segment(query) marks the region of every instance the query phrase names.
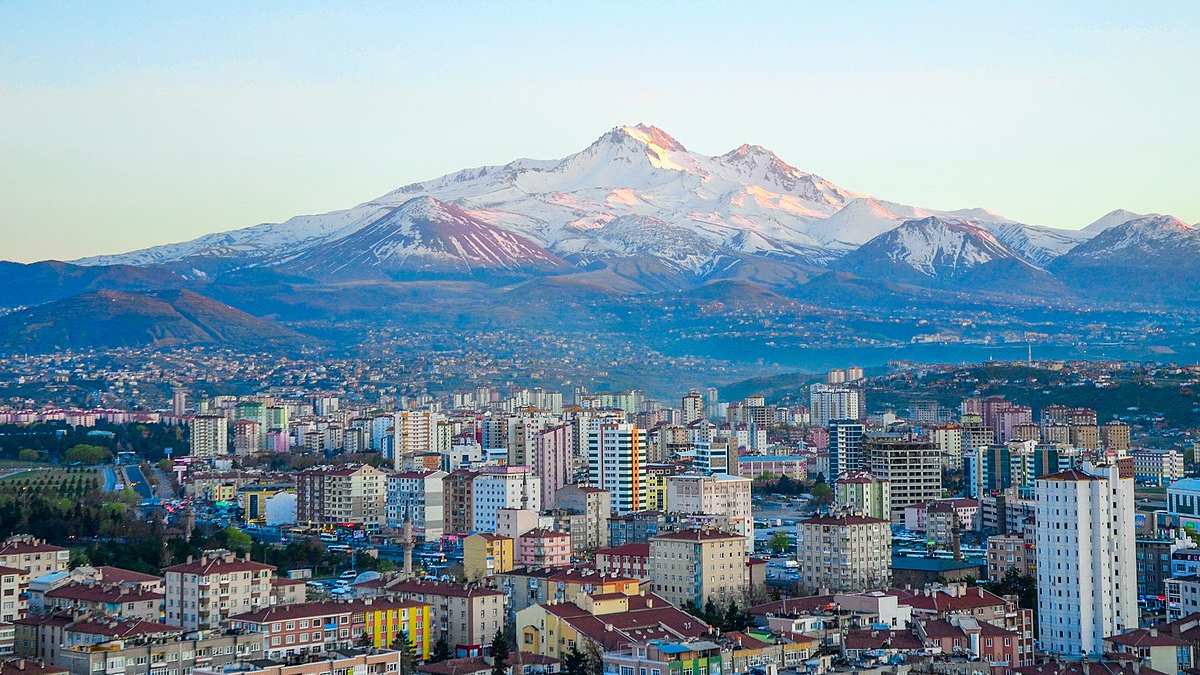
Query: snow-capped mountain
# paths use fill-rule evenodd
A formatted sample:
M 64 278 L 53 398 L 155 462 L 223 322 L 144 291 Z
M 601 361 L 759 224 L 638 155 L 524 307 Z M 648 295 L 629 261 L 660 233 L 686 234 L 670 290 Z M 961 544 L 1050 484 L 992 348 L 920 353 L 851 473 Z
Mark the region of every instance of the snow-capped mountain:
M 1025 287 L 1030 280 L 1043 279 L 1049 276 L 1046 272 L 1006 246 L 985 227 L 966 220 L 931 216 L 917 220 L 907 220 L 897 227 L 881 234 L 857 249 L 849 253 L 836 263 L 837 268 L 863 277 L 938 287 L 952 285 L 973 286 L 980 290 L 1011 290 Z
M 1103 261 L 1107 264 L 1161 264 L 1165 258 L 1172 260 L 1185 260 L 1200 254 L 1200 230 L 1172 216 L 1157 213 L 1133 218 L 1120 224 L 1108 226 L 1095 236 L 1075 247 L 1063 259 Z
M 341 238 L 309 248 L 294 256 L 283 256 L 271 262 L 286 264 L 289 270 L 321 278 L 354 278 L 392 273 L 399 271 L 418 272 L 537 269 L 553 269 L 562 265 L 562 261 L 533 241 L 480 220 L 459 207 L 427 196 L 413 198 L 396 207 L 387 209 L 372 221 Z
M 183 261 L 197 257 L 236 259 L 242 265 L 265 265 L 294 257 L 310 261 L 327 258 L 320 250 L 337 244 L 347 263 L 310 264 L 311 273 L 347 273 L 369 260 L 381 261 L 377 248 L 351 255 L 346 246 L 376 241 L 379 228 L 390 222 L 398 209 L 415 197 L 429 197 L 451 205 L 467 216 L 556 257 L 584 266 L 624 257 L 649 257 L 689 275 L 701 274 L 722 257 L 762 256 L 823 266 L 906 220 L 940 216 L 982 224 L 1019 255 L 1041 264 L 1078 243 L 1077 234 L 1020 224 L 982 209 L 943 211 L 914 207 L 861 195 L 790 165 L 762 146 L 744 145 L 721 155 L 709 156 L 690 151 L 664 130 L 642 124 L 611 129 L 586 148 L 560 160 L 519 159 L 504 165 L 467 169 L 427 181 L 410 184 L 352 208 L 210 235 L 192 241 L 77 261 L 89 265 L 121 263 L 143 265 Z M 442 251 L 460 259 L 454 265 L 473 269 L 480 264 L 469 252 Z M 382 257 L 392 260 L 411 244 L 404 243 Z M 358 239 L 350 236 L 371 227 Z
M 1049 269 L 1058 277 L 1074 287 L 1093 295 L 1122 300 L 1139 299 L 1150 302 L 1175 301 L 1196 302 L 1200 296 L 1200 230 L 1169 215 L 1150 214 L 1110 226 L 1051 263 Z
M 516 160 L 502 165 L 472 168 L 404 186 L 351 208 L 214 234 L 184 243 L 77 261 L 81 264 L 173 264 L 173 269 L 186 269 L 199 258 L 215 258 L 225 267 L 258 267 L 286 263 L 289 273 L 342 277 L 402 270 L 461 270 L 498 269 L 556 271 L 610 267 L 623 259 L 636 259 L 635 269 L 659 267 L 695 281 L 750 260 L 769 261 L 775 277 L 782 276 L 778 266 L 823 267 L 913 220 L 954 223 L 939 235 L 972 233 L 957 253 L 951 240 L 937 242 L 942 257 L 928 263 L 941 270 L 949 255 L 965 263 L 996 245 L 1033 268 L 1043 268 L 1095 234 L 1140 216 L 1116 210 L 1079 232 L 1025 224 L 984 209 L 941 210 L 917 207 L 858 194 L 791 165 L 761 145 L 745 145 L 713 157 L 689 150 L 658 126 L 617 126 L 584 149 L 558 160 Z M 910 225 L 894 238 L 921 237 Z M 901 244 L 919 249 L 916 238 Z
M 1087 239 L 1094 236 L 1112 227 L 1143 217 L 1145 215 L 1136 213 L 1123 209 L 1115 209 L 1095 221 L 1084 227 L 1081 231 Z

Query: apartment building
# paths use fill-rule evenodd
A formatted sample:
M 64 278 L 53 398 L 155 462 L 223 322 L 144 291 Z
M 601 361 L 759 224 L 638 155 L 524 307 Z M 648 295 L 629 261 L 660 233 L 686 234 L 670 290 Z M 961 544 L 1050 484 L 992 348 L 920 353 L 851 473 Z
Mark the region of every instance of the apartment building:
M 164 568 L 166 593 L 165 614 L 168 623 L 190 630 L 207 629 L 221 626 L 223 621 L 234 615 L 267 607 L 270 602 L 272 591 L 271 579 L 274 566 L 251 561 L 248 555 L 241 557 L 230 551 L 217 550 L 205 552 L 199 559 Z
M 815 516 L 798 524 L 796 545 L 800 588 L 811 593 L 842 592 L 855 593 L 887 587 L 891 581 L 891 530 L 889 520 L 858 515 Z
M 474 480 L 478 472 L 463 468 L 459 468 L 450 472 L 443 480 L 443 529 L 446 534 L 466 534 L 472 531 L 474 523 Z
M 0 623 L 10 623 L 25 616 L 28 610 L 27 591 L 29 580 L 29 573 L 24 569 L 0 566 Z
M 430 605 L 431 638 L 436 642 L 437 637 L 444 637 L 452 649 L 461 649 L 468 652 L 477 652 L 490 643 L 496 633 L 504 628 L 505 614 L 505 595 L 501 591 L 469 585 L 413 580 L 393 583 L 386 586 L 386 592 L 396 597 L 421 602 Z
M 385 522 L 387 495 L 387 480 L 384 472 L 369 465 L 344 465 L 335 467 L 329 466 L 316 467 L 300 472 L 297 476 L 297 506 L 296 521 L 299 526 L 322 527 L 344 524 L 358 526 L 370 531 L 379 531 Z
M 901 434 L 879 434 L 867 436 L 864 442 L 864 462 L 866 470 L 879 478 L 888 480 L 890 484 L 891 518 L 892 522 L 902 522 L 906 507 L 938 499 L 942 496 L 942 463 L 940 451 L 934 444 L 928 441 Z
M 621 514 L 642 510 L 646 479 L 647 449 L 646 431 L 635 424 L 602 420 L 593 420 L 587 431 L 588 481 L 590 485 L 607 491 L 611 495 L 612 508 L 616 513 Z
M 156 590 L 144 589 L 117 584 L 71 582 L 45 592 L 42 601 L 46 611 L 61 611 L 92 612 L 107 616 L 125 619 L 137 619 L 150 622 L 158 621 L 161 616 L 165 594 Z
M 260 637 L 264 657 L 274 659 L 319 654 L 355 646 L 366 636 L 372 646 L 387 648 L 402 634 L 408 638 L 418 659 L 428 659 L 430 650 L 430 605 L 409 600 L 396 601 L 371 599 L 357 602 L 311 602 L 279 607 L 270 607 L 230 617 L 231 628 Z
M 667 493 L 667 513 L 689 515 L 697 514 L 723 516 L 730 530 L 744 536 L 747 553 L 752 553 L 754 548 L 754 522 L 752 510 L 752 483 L 751 479 L 725 474 L 703 475 L 689 473 L 666 477 Z
M 437 541 L 444 534 L 444 479 L 448 474 L 442 470 L 397 471 L 387 475 L 386 521 L 389 528 L 399 531 L 406 521 L 410 521 L 417 541 Z
M 463 561 L 464 577 L 466 581 L 473 582 L 498 573 L 507 572 L 515 567 L 515 543 L 512 538 L 491 533 L 476 533 L 465 538 L 463 542 Z
M 190 453 L 192 457 L 209 459 L 228 455 L 228 419 L 223 415 L 198 415 L 192 418 L 189 427 L 189 435 Z
M 518 558 L 521 565 L 532 567 L 569 567 L 572 561 L 571 534 L 564 532 L 559 532 L 544 528 L 535 528 L 520 535 L 517 540 Z
M 568 485 L 558 491 L 556 498 L 556 507 L 559 511 L 584 517 L 580 528 L 572 527 L 572 549 L 577 552 L 589 552 L 609 545 L 609 521 L 611 513 L 611 498 L 607 491 L 592 486 Z
M 541 510 L 540 495 L 540 478 L 527 466 L 489 466 L 483 468 L 479 474 L 474 478 L 472 491 L 473 511 L 472 532 L 496 532 L 498 523 L 498 512 L 502 509 L 519 509 L 537 512 Z
M 650 539 L 650 577 L 654 592 L 680 608 L 690 602 L 701 608 L 710 599 L 722 607 L 732 601 L 743 603 L 746 591 L 746 551 L 744 538 L 741 534 L 705 529 L 687 529 L 674 532 L 660 534 Z
M 48 544 L 44 541 L 28 535 L 12 535 L 0 545 L 0 566 L 26 570 L 31 579 L 50 573 L 66 570 L 70 559 L 69 549 Z
M 153 675 L 174 669 L 178 675 L 205 668 L 222 668 L 232 663 L 262 658 L 262 642 L 258 635 L 206 635 L 200 638 L 154 639 L 136 636 L 95 643 L 72 645 L 59 651 L 56 665 L 65 669 L 72 675 L 93 675 L 97 673 L 128 675 Z
M 835 502 L 840 509 L 848 513 L 882 519 L 891 519 L 891 490 L 890 481 L 876 477 L 864 471 L 843 474 L 834 485 Z
M 219 668 L 208 667 L 195 669 L 191 675 L 382 675 L 401 672 L 402 653 L 394 650 L 368 651 L 342 648 L 335 651 L 326 652 L 323 658 L 308 660 L 298 663 L 284 662 L 261 659 L 231 663 Z
M 1042 477 L 1037 480 L 1036 550 L 1039 640 L 1042 650 L 1072 658 L 1100 656 L 1103 652 L 1105 637 L 1138 627 L 1133 462 L 1125 460 L 1118 464 L 1094 466 L 1090 465 Z

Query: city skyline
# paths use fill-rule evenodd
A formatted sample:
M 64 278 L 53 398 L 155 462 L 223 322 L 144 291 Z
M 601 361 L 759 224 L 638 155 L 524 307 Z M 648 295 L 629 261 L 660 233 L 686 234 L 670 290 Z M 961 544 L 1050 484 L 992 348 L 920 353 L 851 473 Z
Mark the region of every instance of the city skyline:
M 519 157 L 564 157 L 615 125 L 644 122 L 661 126 L 697 152 L 715 156 L 747 142 L 768 147 L 789 163 L 858 192 L 939 209 L 983 207 L 1030 224 L 1078 229 L 1112 209 L 1172 214 L 1190 223 L 1200 220 L 1200 198 L 1188 186 L 1200 149 L 1188 121 L 1198 93 L 1180 86 L 1196 56 L 1194 5 L 1159 6 L 1152 16 L 1113 6 L 1007 8 L 1003 16 L 972 8 L 943 12 L 874 6 L 823 14 L 777 5 L 737 13 L 714 7 L 656 7 L 614 12 L 584 7 L 545 16 L 525 6 L 499 12 L 485 6 L 407 9 L 258 8 L 240 11 L 97 4 L 54 15 L 41 6 L 10 4 L 0 10 L 7 35 L 0 48 L 0 102 L 12 117 L 0 135 L 5 180 L 0 188 L 0 226 L 11 242 L 4 258 L 26 262 L 120 252 L 352 205 L 410 182 Z

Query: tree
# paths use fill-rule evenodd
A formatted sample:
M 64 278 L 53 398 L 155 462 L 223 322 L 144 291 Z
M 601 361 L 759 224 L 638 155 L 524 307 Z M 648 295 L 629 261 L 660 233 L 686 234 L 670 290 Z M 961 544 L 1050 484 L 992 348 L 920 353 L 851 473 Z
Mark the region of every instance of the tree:
M 391 646 L 400 653 L 399 675 L 410 675 L 415 671 L 416 659 L 413 646 L 406 632 L 401 630 L 396 635 Z
M 226 547 L 237 552 L 245 552 L 250 550 L 253 544 L 253 541 L 249 534 L 232 525 L 224 529 L 224 535 Z
M 491 643 L 491 655 L 493 661 L 491 671 L 491 675 L 508 675 L 508 660 L 510 652 L 509 646 L 501 631 L 497 631 Z
M 563 666 L 565 671 L 565 675 L 588 675 L 588 669 L 587 656 L 578 649 L 577 643 L 573 643 L 570 650 L 566 656 Z
M 791 546 L 790 540 L 786 533 L 782 531 L 777 531 L 772 535 L 768 541 L 768 548 L 772 551 L 777 554 L 786 552 Z
M 64 459 L 67 463 L 98 464 L 105 462 L 111 455 L 109 450 L 99 446 L 87 444 L 77 444 L 68 449 L 64 454 Z
M 810 494 L 815 502 L 819 505 L 826 505 L 832 503 L 833 499 L 833 491 L 827 483 L 821 482 L 817 482 L 812 486 Z
M 372 646 L 373 642 L 372 638 L 369 633 L 364 630 L 361 634 L 357 642 L 357 646 L 362 647 L 368 647 Z
M 435 645 L 433 654 L 431 658 L 431 662 L 439 662 L 447 660 L 451 658 L 452 654 L 444 635 L 438 638 L 438 640 Z
M 703 613 L 705 621 L 711 626 L 719 627 L 722 619 L 722 614 L 711 596 L 705 603 Z
M 18 453 L 18 458 L 20 461 L 31 462 L 39 461 L 40 454 L 37 450 L 30 448 L 23 448 Z
M 750 622 L 748 613 L 741 610 L 736 601 L 731 601 L 724 615 L 723 626 L 723 631 L 741 631 L 746 629 Z

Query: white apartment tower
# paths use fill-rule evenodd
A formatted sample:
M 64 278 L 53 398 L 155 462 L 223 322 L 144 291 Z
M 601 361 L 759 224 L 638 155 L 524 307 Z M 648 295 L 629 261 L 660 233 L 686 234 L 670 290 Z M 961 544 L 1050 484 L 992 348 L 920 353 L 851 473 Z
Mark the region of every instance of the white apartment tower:
M 642 510 L 644 506 L 647 440 L 645 431 L 633 423 L 594 420 L 587 431 L 588 473 L 590 486 L 608 491 L 611 496 L 613 510 L 620 514 Z
M 1039 633 L 1039 649 L 1071 658 L 1101 656 L 1104 638 L 1138 627 L 1135 538 L 1134 473 L 1129 461 L 1117 464 L 1092 466 L 1064 471 L 1038 478 L 1036 484 L 1036 545 Z
M 226 417 L 222 415 L 197 415 L 192 419 L 190 427 L 190 455 L 199 458 L 209 458 L 228 455 L 228 422 Z
M 861 420 L 865 415 L 866 408 L 862 390 L 857 387 L 841 384 L 818 384 L 810 386 L 810 423 L 815 426 L 826 426 L 832 420 Z

